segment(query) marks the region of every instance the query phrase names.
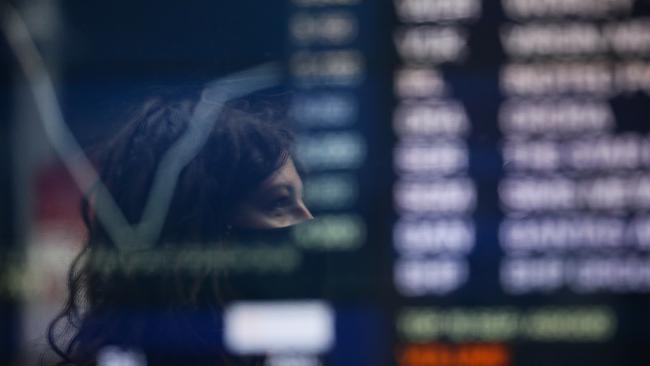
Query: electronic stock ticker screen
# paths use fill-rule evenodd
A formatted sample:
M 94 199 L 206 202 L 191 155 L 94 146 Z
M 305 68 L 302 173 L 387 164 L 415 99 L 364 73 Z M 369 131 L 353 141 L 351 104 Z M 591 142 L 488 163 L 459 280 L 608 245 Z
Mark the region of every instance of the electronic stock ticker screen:
M 341 276 L 339 293 L 363 293 L 377 301 L 367 306 L 380 313 L 390 364 L 405 366 L 592 365 L 641 364 L 648 361 L 650 266 L 650 135 L 650 4 L 642 1 L 460 0 L 396 0 L 386 4 L 349 0 L 296 0 L 291 5 L 289 70 L 296 93 L 292 107 L 294 123 L 307 136 L 299 142 L 298 155 L 307 167 L 307 200 L 330 225 L 326 235 L 342 235 L 329 251 L 348 258 L 331 265 L 330 274 Z
M 265 366 L 392 365 L 398 366 L 647 365 L 650 359 L 650 1 L 634 0 L 286 0 L 284 8 L 265 5 L 257 9 L 279 17 L 283 26 L 279 48 L 289 91 L 287 114 L 296 135 L 295 157 L 303 171 L 304 199 L 317 220 L 292 229 L 292 245 L 220 252 L 218 257 L 246 272 L 238 281 L 242 295 L 224 309 L 224 348 L 236 355 L 266 355 Z M 120 351 L 97 361 L 100 366 L 114 365 L 109 360 L 126 359 L 138 366 L 142 359 Z M 83 18 L 84 11 L 65 10 L 70 19 Z M 70 101 L 84 93 L 68 88 Z

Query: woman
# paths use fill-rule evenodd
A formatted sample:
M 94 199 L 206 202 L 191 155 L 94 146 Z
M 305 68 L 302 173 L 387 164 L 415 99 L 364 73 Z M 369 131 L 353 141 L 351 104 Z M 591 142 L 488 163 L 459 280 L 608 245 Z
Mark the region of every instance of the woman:
M 88 230 L 87 246 L 73 264 L 69 276 L 70 296 L 63 311 L 51 324 L 48 335 L 51 346 L 62 360 L 59 364 L 94 365 L 102 349 L 111 346 L 140 351 L 146 355 L 148 365 L 187 365 L 228 363 L 218 343 L 220 331 L 218 311 L 223 298 L 224 274 L 214 270 L 190 271 L 175 267 L 173 255 L 166 271 L 124 271 L 114 266 L 106 270 L 107 253 L 125 263 L 136 257 L 147 259 L 162 252 L 182 254 L 190 245 L 208 249 L 220 248 L 246 229 L 271 229 L 285 227 L 313 218 L 302 200 L 302 183 L 290 155 L 291 134 L 263 114 L 255 114 L 230 106 L 224 110 L 210 128 L 204 145 L 184 167 L 179 175 L 162 225 L 153 242 L 130 252 L 129 243 L 116 243 L 112 234 L 97 216 L 102 205 L 92 192 L 82 202 L 83 217 Z M 101 180 L 131 226 L 140 221 L 165 156 L 189 129 L 195 104 L 187 101 L 171 103 L 159 97 L 147 103 L 110 142 L 98 158 Z

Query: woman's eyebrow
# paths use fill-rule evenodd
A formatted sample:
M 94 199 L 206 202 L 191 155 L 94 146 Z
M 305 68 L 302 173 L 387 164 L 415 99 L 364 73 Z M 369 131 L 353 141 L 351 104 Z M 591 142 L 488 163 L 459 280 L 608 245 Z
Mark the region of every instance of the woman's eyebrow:
M 280 184 L 269 187 L 269 192 L 275 193 L 276 192 L 280 193 L 284 193 L 285 188 L 289 195 L 293 197 L 300 198 L 302 195 L 303 190 L 302 188 L 302 184 L 296 185 L 297 184 L 285 183 L 278 183 Z
M 262 189 L 268 192 L 277 192 L 285 190 L 292 194 L 295 189 L 291 184 L 285 183 L 279 183 L 275 184 L 272 184 Z

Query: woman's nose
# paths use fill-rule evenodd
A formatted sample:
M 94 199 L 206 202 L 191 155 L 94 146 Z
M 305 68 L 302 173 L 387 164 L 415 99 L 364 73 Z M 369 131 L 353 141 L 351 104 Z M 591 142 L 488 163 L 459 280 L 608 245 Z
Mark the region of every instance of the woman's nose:
M 305 220 L 310 220 L 314 218 L 310 211 L 309 210 L 306 206 L 304 202 L 301 200 L 298 205 L 299 214 L 302 219 Z

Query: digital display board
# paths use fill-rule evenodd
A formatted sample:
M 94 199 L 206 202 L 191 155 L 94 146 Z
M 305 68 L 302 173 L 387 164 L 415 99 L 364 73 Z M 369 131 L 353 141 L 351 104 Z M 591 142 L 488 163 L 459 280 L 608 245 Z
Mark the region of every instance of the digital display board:
M 269 62 L 281 67 L 281 81 L 269 90 L 257 91 L 247 102 L 269 105 L 286 119 L 296 135 L 294 155 L 304 186 L 304 200 L 316 219 L 256 240 L 262 242 L 206 251 L 160 252 L 132 264 L 132 271 L 163 272 L 169 263 L 231 271 L 233 292 L 224 297 L 221 341 L 225 352 L 239 358 L 258 357 L 268 366 L 365 365 L 426 366 L 608 365 L 647 365 L 650 357 L 650 2 L 643 0 L 399 0 L 384 2 L 364 0 L 289 0 L 275 4 L 204 5 L 185 8 L 179 27 L 165 27 L 136 13 L 122 14 L 120 9 L 141 7 L 123 2 L 102 6 L 109 16 L 93 25 L 98 12 L 79 2 L 41 12 L 57 15 L 75 37 L 54 35 L 52 45 L 67 44 L 60 52 L 42 51 L 56 76 L 66 123 L 84 147 L 111 134 L 124 107 L 150 91 L 152 84 L 170 87 L 209 80 Z M 44 319 L 36 320 L 42 308 L 55 309 L 64 291 L 61 280 L 52 285 L 32 285 L 52 271 L 60 279 L 84 237 L 71 202 L 80 196 L 56 153 L 22 147 L 30 154 L 33 187 L 14 190 L 37 208 L 25 217 L 23 255 L 3 272 L 3 292 L 8 301 L 23 302 L 23 345 L 44 332 Z M 139 351 L 109 348 L 97 359 L 100 365 L 147 364 Z M 159 22 L 177 20 L 181 6 L 162 1 Z M 12 124 L 31 118 L 29 102 L 16 103 Z M 31 100 L 18 76 L 12 90 L 18 100 Z M 20 133 L 31 142 L 49 139 L 29 130 Z M 14 216 L 25 215 L 17 204 L 3 207 Z M 16 162 L 11 174 L 26 175 Z M 22 355 L 14 363 L 34 361 Z

